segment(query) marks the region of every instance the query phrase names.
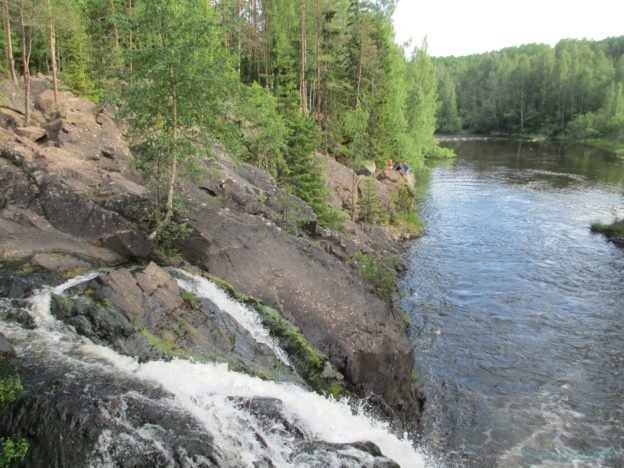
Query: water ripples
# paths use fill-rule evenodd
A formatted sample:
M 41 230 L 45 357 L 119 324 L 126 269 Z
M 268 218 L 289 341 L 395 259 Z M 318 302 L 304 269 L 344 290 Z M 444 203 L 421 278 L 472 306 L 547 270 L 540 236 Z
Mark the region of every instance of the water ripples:
M 576 463 L 580 466 L 614 466 L 624 461 L 621 442 L 624 438 L 624 380 L 622 376 L 624 348 L 624 287 L 624 252 L 589 231 L 589 224 L 596 219 L 608 220 L 614 211 L 624 215 L 624 163 L 599 154 L 590 162 L 578 161 L 573 153 L 537 160 L 535 154 L 546 155 L 546 148 L 526 155 L 511 143 L 496 142 L 497 151 L 482 150 L 489 142 L 465 142 L 456 148 L 461 158 L 453 165 L 434 169 L 427 192 L 420 206 L 428 235 L 416 243 L 411 253 L 411 266 L 401 286 L 406 296 L 402 304 L 412 318 L 411 337 L 415 347 L 419 382 L 429 396 L 425 414 L 425 444 L 445 454 L 449 466 L 519 466 Z

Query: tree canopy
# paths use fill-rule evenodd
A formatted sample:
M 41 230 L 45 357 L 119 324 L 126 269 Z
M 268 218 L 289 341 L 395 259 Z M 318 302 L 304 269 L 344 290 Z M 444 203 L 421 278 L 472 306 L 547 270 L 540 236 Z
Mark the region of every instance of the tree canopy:
M 408 52 L 395 44 L 391 17 L 397 0 L 22 0 L 1 3 L 6 34 L 0 40 L 8 53 L 1 70 L 11 77 L 12 56 L 19 58 L 28 47 L 29 60 L 14 60 L 18 74 L 27 71 L 58 75 L 64 85 L 79 95 L 121 108 L 131 124 L 133 140 L 140 153 L 142 167 L 158 185 L 167 186 L 162 207 L 170 218 L 179 162 L 190 160 L 206 140 L 223 144 L 234 156 L 269 171 L 283 187 L 308 201 L 325 224 L 336 218 L 328 209 L 317 151 L 326 153 L 353 167 L 371 159 L 385 166 L 386 160 L 404 161 L 415 167 L 422 165 L 423 158 L 439 150 L 433 136 L 437 103 L 435 71 L 425 45 Z M 27 40 L 20 39 L 20 14 L 25 11 Z
M 563 39 L 554 48 L 544 44 L 532 44 L 504 49 L 500 51 L 463 57 L 435 58 L 439 93 L 443 102 L 438 110 L 437 119 L 438 130 L 446 132 L 468 131 L 479 133 L 566 135 L 579 138 L 604 137 L 624 141 L 624 36 L 597 41 Z

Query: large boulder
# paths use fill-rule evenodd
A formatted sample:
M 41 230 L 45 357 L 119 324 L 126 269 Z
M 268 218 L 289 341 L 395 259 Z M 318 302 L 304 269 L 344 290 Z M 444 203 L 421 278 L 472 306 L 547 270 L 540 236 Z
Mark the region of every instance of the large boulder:
M 186 220 L 197 232 L 182 244 L 181 251 L 191 263 L 231 283 L 237 290 L 262 300 L 276 309 L 300 328 L 311 344 L 329 357 L 333 365 L 348 378 L 355 388 L 362 392 L 380 395 L 392 406 L 407 406 L 411 398 L 410 374 L 413 363 L 412 347 L 404 332 L 402 321 L 375 292 L 373 286 L 346 264 L 328 252 L 318 243 L 303 237 L 292 236 L 263 217 L 212 206 L 209 201 L 210 195 L 189 189 L 189 198 L 193 203 Z M 368 365 L 373 357 L 376 365 Z
M 327 184 L 330 189 L 330 194 L 329 201 L 334 208 L 347 211 L 352 212 L 357 200 L 357 185 L 358 181 L 357 174 L 351 169 L 341 164 L 331 157 L 323 157 L 324 172 Z
M 43 254 L 66 253 L 107 265 L 120 263 L 127 260 L 158 258 L 144 232 L 135 223 L 148 215 L 150 203 L 146 189 L 136 182 L 137 175 L 128 166 L 127 161 L 104 158 L 93 158 L 79 148 L 85 141 L 80 137 L 75 144 L 64 141 L 38 143 L 4 129 L 0 129 L 0 234 L 0 256 L 4 258 L 20 258 Z M 75 131 L 91 134 L 91 145 L 106 147 L 111 141 L 122 141 L 118 130 L 115 135 L 89 128 L 91 118 L 95 122 L 96 116 L 84 116 L 85 124 L 76 116 Z M 92 105 L 77 104 L 71 111 L 75 114 L 93 109 Z M 74 98 L 65 99 L 72 103 Z

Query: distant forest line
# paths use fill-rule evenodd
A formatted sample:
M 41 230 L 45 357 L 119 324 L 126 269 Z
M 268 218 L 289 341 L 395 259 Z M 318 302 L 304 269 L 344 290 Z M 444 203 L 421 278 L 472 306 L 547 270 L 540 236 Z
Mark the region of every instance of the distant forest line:
M 606 138 L 624 142 L 624 35 L 599 41 L 564 39 L 554 47 L 542 44 L 530 44 L 488 53 L 459 57 L 434 58 L 440 104 L 436 114 L 438 131 L 446 133 L 467 132 L 486 134 L 564 136 L 575 138 Z

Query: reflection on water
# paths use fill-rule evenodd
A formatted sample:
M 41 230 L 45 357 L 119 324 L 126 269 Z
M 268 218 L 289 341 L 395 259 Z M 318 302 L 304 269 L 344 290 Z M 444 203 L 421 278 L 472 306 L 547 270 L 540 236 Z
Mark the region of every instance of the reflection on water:
M 418 382 L 427 392 L 424 442 L 432 452 L 441 454 L 443 464 L 462 466 L 571 466 L 620 466 L 624 461 L 624 330 L 624 252 L 588 230 L 594 220 L 610 221 L 614 213 L 624 217 L 624 161 L 614 156 L 582 146 L 504 140 L 448 142 L 459 155 L 454 163 L 432 168 L 427 177 L 420 176 L 422 195 L 420 211 L 428 233 L 410 251 L 411 266 L 401 286 L 405 296 L 401 304 L 412 319 L 411 337 L 416 349 Z

